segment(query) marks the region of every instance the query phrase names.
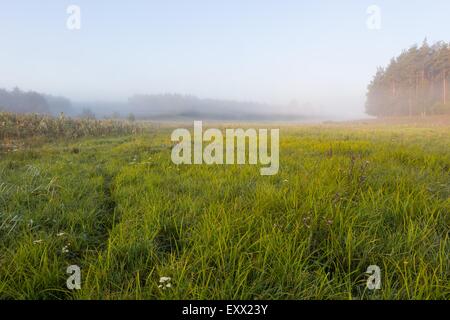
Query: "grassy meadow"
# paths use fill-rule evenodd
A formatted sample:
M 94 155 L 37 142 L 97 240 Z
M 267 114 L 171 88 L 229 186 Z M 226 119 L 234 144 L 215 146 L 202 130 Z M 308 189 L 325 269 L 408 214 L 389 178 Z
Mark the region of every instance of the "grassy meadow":
M 7 143 L 17 147 L 0 149 L 0 299 L 450 299 L 450 126 L 350 124 L 284 125 L 280 128 L 280 170 L 276 176 L 260 176 L 260 165 L 176 165 L 171 162 L 171 126 L 151 126 L 144 132 L 26 142 L 12 139 Z M 68 290 L 66 268 L 70 265 L 80 265 L 82 278 L 81 290 Z M 371 264 L 381 267 L 381 290 L 366 289 L 366 270 Z M 160 277 L 170 277 L 170 287 L 160 286 Z

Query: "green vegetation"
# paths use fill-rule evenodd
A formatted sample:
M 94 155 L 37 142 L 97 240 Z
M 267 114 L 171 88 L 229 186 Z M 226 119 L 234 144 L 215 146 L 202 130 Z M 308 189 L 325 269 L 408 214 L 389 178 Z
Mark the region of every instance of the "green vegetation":
M 367 113 L 378 116 L 440 114 L 450 114 L 450 105 L 448 81 L 450 76 L 450 43 L 439 42 L 431 46 L 425 40 L 422 47 L 414 46 L 404 52 L 398 57 L 393 59 L 386 68 L 380 68 L 368 88 L 366 108 Z
M 177 166 L 171 163 L 170 127 L 141 134 L 78 139 L 67 142 L 59 141 L 19 148 L 14 152 L 0 153 L 0 299 L 339 299 L 448 299 L 450 295 L 449 237 L 450 223 L 450 136 L 448 127 L 426 127 L 367 125 L 324 125 L 320 126 L 287 126 L 281 128 L 280 173 L 271 177 L 260 176 L 258 166 L 187 166 Z M 66 288 L 66 267 L 76 264 L 81 267 L 82 276 L 81 291 L 71 291 Z M 366 272 L 368 265 L 381 266 L 382 289 L 374 291 L 366 290 Z M 160 277 L 171 277 L 171 288 L 159 288 Z

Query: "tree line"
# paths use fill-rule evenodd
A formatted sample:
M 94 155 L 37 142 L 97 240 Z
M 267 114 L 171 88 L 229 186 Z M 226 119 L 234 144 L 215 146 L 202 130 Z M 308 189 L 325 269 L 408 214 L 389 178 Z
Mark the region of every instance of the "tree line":
M 43 94 L 32 91 L 24 91 L 16 87 L 13 90 L 9 91 L 5 89 L 0 89 L 0 111 L 3 111 L 19 113 L 26 113 L 51 114 L 56 115 L 62 112 L 69 114 L 73 111 L 72 102 L 66 98 Z
M 267 104 L 245 101 L 210 99 L 199 98 L 192 95 L 170 94 L 140 94 L 129 97 L 128 104 L 130 109 L 138 116 L 142 118 L 180 117 L 183 118 L 196 118 L 201 117 L 205 119 L 220 119 L 227 120 L 248 119 L 258 117 L 262 117 L 269 114 L 273 116 L 273 106 Z
M 378 116 L 387 116 L 445 114 L 450 113 L 450 97 L 448 85 L 450 74 L 450 43 L 438 42 L 430 46 L 425 39 L 421 46 L 415 45 L 404 51 L 397 57 L 392 59 L 387 68 L 380 67 L 368 87 L 366 106 L 366 112 L 371 115 Z
M 137 119 L 149 119 L 196 118 L 201 117 L 207 119 L 226 119 L 230 120 L 243 119 L 270 119 L 274 114 L 269 113 L 271 106 L 264 104 L 226 100 L 204 99 L 189 95 L 173 94 L 160 94 L 134 95 L 125 102 L 104 102 L 98 101 L 72 102 L 68 99 L 63 97 L 57 97 L 32 91 L 23 91 L 17 87 L 10 91 L 0 88 L 0 112 L 29 113 L 58 116 L 62 113 L 72 117 L 92 120 L 97 118 L 112 119 L 126 119 L 130 121 Z M 293 115 L 285 115 L 290 119 Z

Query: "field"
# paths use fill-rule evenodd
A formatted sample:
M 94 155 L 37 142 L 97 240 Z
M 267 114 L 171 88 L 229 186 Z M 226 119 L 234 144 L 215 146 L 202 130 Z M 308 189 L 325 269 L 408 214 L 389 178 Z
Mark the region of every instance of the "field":
M 280 172 L 274 176 L 260 176 L 259 166 L 241 165 L 174 165 L 170 158 L 172 144 L 170 137 L 173 127 L 151 125 L 145 132 L 44 140 L 17 143 L 17 137 L 7 143 L 16 147 L 0 149 L 0 299 L 450 299 L 450 126 L 365 123 L 331 124 L 317 125 L 283 125 L 280 131 Z M 71 265 L 81 266 L 81 290 L 68 290 L 66 268 Z M 372 264 L 381 268 L 381 290 L 368 290 L 366 270 Z M 170 286 L 160 284 L 160 277 L 171 277 Z

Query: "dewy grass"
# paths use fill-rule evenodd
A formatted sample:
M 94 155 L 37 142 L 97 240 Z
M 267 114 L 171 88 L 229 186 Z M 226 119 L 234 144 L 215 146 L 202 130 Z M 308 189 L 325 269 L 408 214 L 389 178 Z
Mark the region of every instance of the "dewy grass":
M 375 299 L 448 299 L 450 295 L 449 239 L 450 183 L 450 136 L 448 128 L 350 126 L 285 126 L 280 130 L 280 170 L 276 176 L 260 176 L 258 167 L 242 165 L 174 165 L 171 160 L 170 128 L 135 136 L 93 138 L 47 144 L 0 154 L 0 299 Z M 66 268 L 77 264 L 81 269 L 81 290 L 68 290 Z M 381 290 L 368 290 L 366 269 L 371 265 L 379 266 L 381 271 Z

